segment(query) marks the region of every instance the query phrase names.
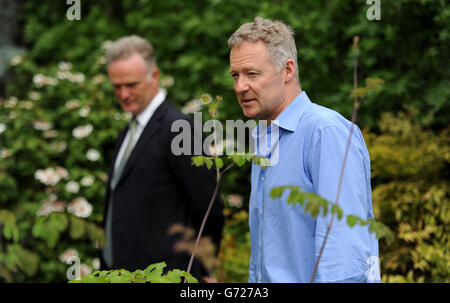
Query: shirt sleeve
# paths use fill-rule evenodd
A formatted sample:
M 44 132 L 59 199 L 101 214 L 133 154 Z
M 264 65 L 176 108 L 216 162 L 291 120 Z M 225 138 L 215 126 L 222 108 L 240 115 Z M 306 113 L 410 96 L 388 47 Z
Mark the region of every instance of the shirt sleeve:
M 367 282 L 367 275 L 370 265 L 368 261 L 372 255 L 371 251 L 373 238 L 367 226 L 363 227 L 359 225 L 350 228 L 346 223 L 345 216 L 351 214 L 366 220 L 372 211 L 371 202 L 370 171 L 370 161 L 367 150 L 359 130 L 355 125 L 344 172 L 342 185 L 338 205 L 343 209 L 344 215 L 343 220 L 334 219 L 318 268 L 314 282 Z M 310 166 L 314 192 L 329 201 L 335 204 L 341 170 L 350 129 L 342 126 L 329 126 L 316 131 L 311 148 L 311 158 Z M 319 215 L 316 220 L 315 239 L 315 258 L 317 259 L 331 219 L 330 212 L 327 216 Z

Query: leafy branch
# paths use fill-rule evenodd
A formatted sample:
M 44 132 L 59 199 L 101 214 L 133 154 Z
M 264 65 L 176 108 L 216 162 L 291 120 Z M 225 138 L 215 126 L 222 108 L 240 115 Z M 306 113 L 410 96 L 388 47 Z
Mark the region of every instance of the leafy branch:
M 71 283 L 149 283 L 180 283 L 182 278 L 184 278 L 191 283 L 198 283 L 197 279 L 190 274 L 181 270 L 177 269 L 169 271 L 165 274 L 163 274 L 163 270 L 166 266 L 166 262 L 161 262 L 159 263 L 151 264 L 144 270 L 138 270 L 131 272 L 123 269 L 119 270 L 97 271 L 83 277 L 68 282 Z
M 316 194 L 302 191 L 299 186 L 287 185 L 289 186 L 281 186 L 272 188 L 270 195 L 272 199 L 282 198 L 283 193 L 287 190 L 291 190 L 287 200 L 288 204 L 298 204 L 305 207 L 304 209 L 305 213 L 309 213 L 313 218 L 317 218 L 320 214 L 325 217 L 330 213 L 335 216 L 340 220 L 345 219 L 348 226 L 353 227 L 356 225 L 364 226 L 368 225 L 371 233 L 376 233 L 377 238 L 385 238 L 389 242 L 393 242 L 393 233 L 385 225 L 370 218 L 366 220 L 354 215 L 345 215 L 341 207 L 337 204 L 329 201 Z

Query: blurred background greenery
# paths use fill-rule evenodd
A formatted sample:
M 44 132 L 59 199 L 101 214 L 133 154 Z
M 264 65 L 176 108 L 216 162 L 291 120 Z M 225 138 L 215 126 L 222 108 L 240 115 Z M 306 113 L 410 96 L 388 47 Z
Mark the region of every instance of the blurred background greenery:
M 98 250 L 103 243 L 102 220 L 106 175 L 118 130 L 126 124 L 128 117 L 121 112 L 107 79 L 103 50 L 107 43 L 124 35 L 135 34 L 148 38 L 155 47 L 158 64 L 162 72 L 161 85 L 166 88 L 173 103 L 188 114 L 198 109 L 198 98 L 204 93 L 223 96 L 219 120 L 244 119 L 233 91 L 233 82 L 229 72 L 227 38 L 243 23 L 251 21 L 256 16 L 283 20 L 295 30 L 298 50 L 299 72 L 302 87 L 314 102 L 335 109 L 349 119 L 354 105 L 350 96 L 353 83 L 351 46 L 354 35 L 359 35 L 359 82 L 368 77 L 380 77 L 386 82 L 380 91 L 366 96 L 357 123 L 362 128 L 371 155 L 373 199 L 376 219 L 389 226 L 396 236 L 394 243 L 380 242 L 381 275 L 384 282 L 450 282 L 449 221 L 449 98 L 450 94 L 449 37 L 450 6 L 443 0 L 402 0 L 381 2 L 381 20 L 368 20 L 366 14 L 370 6 L 363 0 L 324 1 L 266 0 L 255 1 L 223 0 L 166 0 L 82 1 L 80 20 L 69 21 L 65 16 L 69 6 L 65 1 L 16 1 L 16 30 L 12 38 L 13 50 L 2 53 L 2 60 L 8 64 L 4 70 L 0 104 L 0 281 L 15 282 L 33 281 L 56 282 L 66 281 L 67 257 L 76 255 L 82 260 L 82 274 L 98 268 Z M 249 253 L 248 214 L 250 166 L 230 170 L 225 176 L 221 194 L 226 202 L 227 220 L 216 272 L 218 282 L 247 282 Z

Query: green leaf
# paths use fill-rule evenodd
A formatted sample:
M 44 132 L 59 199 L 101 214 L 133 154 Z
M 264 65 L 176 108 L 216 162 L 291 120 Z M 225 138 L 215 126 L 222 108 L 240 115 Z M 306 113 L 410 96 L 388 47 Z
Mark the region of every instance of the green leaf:
M 231 155 L 231 157 L 232 161 L 238 165 L 240 167 L 242 167 L 246 162 L 246 157 L 243 155 Z
M 357 223 L 358 219 L 359 218 L 353 215 L 348 215 L 347 218 L 347 225 L 351 227 L 354 227 Z
M 85 220 L 78 218 L 74 216 L 71 216 L 70 221 L 70 226 L 69 233 L 71 238 L 74 239 L 79 239 L 83 237 L 85 235 L 86 231 L 86 224 Z
M 8 245 L 8 253 L 14 255 L 15 255 L 15 261 L 19 268 L 23 271 L 30 277 L 34 275 L 37 271 L 39 263 L 39 257 L 35 254 L 25 249 L 18 244 Z
M 209 157 L 205 157 L 204 160 L 205 163 L 208 169 L 210 169 L 211 168 L 213 164 L 213 160 Z
M 285 186 L 281 186 L 279 187 L 275 187 L 271 189 L 270 196 L 273 199 L 281 198 L 282 195 L 284 191 L 287 187 Z
M 163 270 L 166 266 L 166 263 L 164 262 L 159 262 L 161 263 L 157 263 L 149 265 L 144 271 L 144 272 L 146 276 L 146 281 L 149 282 L 157 283 L 160 281 L 163 271 Z
M 115 276 L 110 279 L 109 280 L 110 283 L 131 283 L 130 279 L 127 277 L 123 275 L 117 275 L 119 276 Z
M 222 168 L 224 164 L 222 159 L 218 157 L 216 157 L 214 158 L 215 162 L 215 166 L 219 169 Z
M 343 211 L 338 205 L 333 203 L 331 210 L 331 212 L 337 215 L 338 220 L 341 220 L 343 216 Z
M 193 164 L 198 167 L 203 165 L 204 163 L 204 156 L 193 156 L 191 159 Z

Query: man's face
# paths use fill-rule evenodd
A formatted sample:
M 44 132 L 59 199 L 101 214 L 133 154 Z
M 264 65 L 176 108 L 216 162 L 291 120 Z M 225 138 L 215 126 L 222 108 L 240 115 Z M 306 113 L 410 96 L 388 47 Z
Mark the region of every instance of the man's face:
M 284 78 L 284 69 L 277 73 L 273 64 L 270 59 L 268 49 L 262 41 L 254 42 L 244 41 L 238 46 L 233 47 L 230 53 L 230 73 L 234 79 L 234 88 L 245 117 L 268 120 L 273 120 L 281 113 L 283 104 L 286 94 L 286 88 Z
M 147 65 L 142 56 L 136 53 L 129 57 L 124 59 L 120 59 L 110 62 L 108 66 L 108 73 L 111 84 L 113 85 L 115 94 L 123 110 L 137 115 L 143 111 L 143 110 L 158 92 L 158 86 L 159 72 L 157 68 L 152 68 L 150 73 Z

